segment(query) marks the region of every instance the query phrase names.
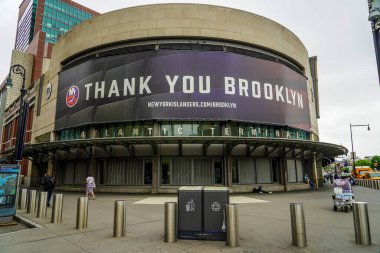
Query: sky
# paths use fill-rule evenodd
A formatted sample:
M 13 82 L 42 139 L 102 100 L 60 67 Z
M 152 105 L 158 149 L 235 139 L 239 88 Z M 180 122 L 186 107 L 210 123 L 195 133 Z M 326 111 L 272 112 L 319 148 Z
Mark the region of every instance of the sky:
M 220 0 L 185 1 L 177 0 L 173 1 L 135 0 L 76 0 L 76 2 L 102 13 L 118 9 L 141 5 L 163 3 L 197 3 L 224 6 L 243 10 L 263 16 L 279 23 L 287 28 L 297 35 L 307 48 L 309 56 L 318 56 L 318 74 L 320 105 L 320 119 L 318 120 L 320 141 L 345 146 L 351 152 L 350 125 L 370 125 L 370 131 L 365 127 L 352 127 L 352 133 L 355 151 L 359 157 L 380 155 L 380 86 L 377 71 L 373 40 L 370 22 L 367 20 L 368 14 L 367 0 L 320 0 L 316 1 L 294 0 L 232 0 L 228 1 Z M 4 80 L 9 70 L 10 64 L 11 52 L 14 46 L 17 23 L 18 10 L 21 0 L 0 0 L 0 9 L 2 13 L 0 25 L 1 36 L 0 43 L 0 80 Z

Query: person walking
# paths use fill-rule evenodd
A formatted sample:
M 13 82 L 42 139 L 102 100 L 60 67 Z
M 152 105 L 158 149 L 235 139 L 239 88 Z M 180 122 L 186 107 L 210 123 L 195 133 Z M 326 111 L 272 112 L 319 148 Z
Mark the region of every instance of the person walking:
M 54 178 L 52 177 L 46 172 L 44 175 L 42 182 L 43 187 L 43 191 L 47 192 L 48 193 L 47 200 L 47 207 L 50 207 L 50 201 L 52 194 L 53 190 L 55 186 Z
M 86 196 L 88 197 L 89 193 L 90 194 L 92 195 L 92 199 L 95 199 L 94 188 L 96 188 L 96 186 L 94 176 L 93 178 L 91 174 L 89 174 L 89 175 L 86 179 Z

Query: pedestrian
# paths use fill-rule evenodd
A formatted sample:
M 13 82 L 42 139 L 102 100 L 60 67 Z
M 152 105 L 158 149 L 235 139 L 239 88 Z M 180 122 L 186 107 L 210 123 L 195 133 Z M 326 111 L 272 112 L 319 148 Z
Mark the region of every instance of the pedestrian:
M 47 200 L 47 206 L 50 207 L 50 201 L 54 187 L 55 187 L 55 181 L 53 177 L 52 177 L 46 172 L 44 175 L 42 182 L 43 187 L 43 191 L 44 191 L 48 193 Z
M 313 181 L 311 180 L 309 180 L 310 188 L 312 191 L 314 189 L 315 185 Z
M 262 188 L 262 186 L 260 186 L 257 188 L 254 187 L 253 189 L 253 193 L 261 193 L 259 194 L 265 193 L 272 194 L 272 192 L 264 191 Z
M 94 188 L 96 188 L 96 186 L 94 176 L 93 178 L 91 174 L 89 174 L 89 175 L 86 179 L 86 194 L 87 198 L 89 193 L 90 194 L 92 195 L 92 199 L 95 199 Z
M 309 184 L 309 179 L 307 174 L 305 174 L 304 177 L 304 182 L 307 184 Z

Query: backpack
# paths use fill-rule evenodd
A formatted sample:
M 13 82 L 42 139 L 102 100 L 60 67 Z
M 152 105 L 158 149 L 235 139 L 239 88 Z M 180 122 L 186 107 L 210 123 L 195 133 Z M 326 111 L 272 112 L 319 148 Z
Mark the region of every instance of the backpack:
M 45 183 L 45 187 L 48 188 L 53 188 L 54 187 L 54 183 L 53 178 L 50 177 L 46 179 Z

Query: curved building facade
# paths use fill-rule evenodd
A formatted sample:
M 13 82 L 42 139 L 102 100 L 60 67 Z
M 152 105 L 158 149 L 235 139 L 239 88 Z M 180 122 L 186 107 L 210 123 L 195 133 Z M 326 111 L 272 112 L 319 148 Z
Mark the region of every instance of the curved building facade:
M 34 114 L 32 144 L 25 147 L 24 155 L 34 157 L 32 172 L 47 163 L 56 178 L 58 187 L 70 190 L 81 189 L 87 174 L 93 174 L 97 181 L 98 191 L 131 192 L 175 192 L 181 185 L 227 185 L 234 192 L 249 192 L 258 184 L 267 189 L 280 191 L 306 188 L 303 179 L 306 174 L 315 181 L 320 181 L 321 158 L 346 153 L 345 147 L 319 142 L 317 121 L 318 109 L 316 58 L 310 58 L 302 42 L 286 28 L 268 19 L 248 12 L 222 7 L 192 4 L 164 4 L 128 8 L 97 16 L 79 25 L 62 37 L 53 48 L 50 69 L 39 81 Z

